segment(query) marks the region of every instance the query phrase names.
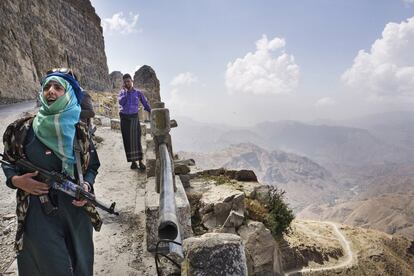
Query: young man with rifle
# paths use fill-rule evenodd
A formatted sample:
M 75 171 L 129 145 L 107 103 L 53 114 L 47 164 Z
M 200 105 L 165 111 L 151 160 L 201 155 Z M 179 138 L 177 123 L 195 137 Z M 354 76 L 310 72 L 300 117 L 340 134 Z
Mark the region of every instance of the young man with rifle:
M 93 186 L 100 164 L 97 154 L 88 134 L 86 125 L 79 122 L 83 92 L 73 74 L 70 70 L 63 68 L 50 71 L 42 80 L 39 94 L 40 108 L 35 117 L 22 118 L 9 125 L 3 137 L 4 151 L 2 166 L 7 179 L 6 185 L 17 190 L 17 214 L 18 222 L 15 246 L 17 257 L 19 275 L 93 275 L 94 249 L 92 237 L 92 226 L 99 232 L 102 222 L 94 205 L 114 214 L 114 204 L 108 208 L 96 201 L 93 192 Z

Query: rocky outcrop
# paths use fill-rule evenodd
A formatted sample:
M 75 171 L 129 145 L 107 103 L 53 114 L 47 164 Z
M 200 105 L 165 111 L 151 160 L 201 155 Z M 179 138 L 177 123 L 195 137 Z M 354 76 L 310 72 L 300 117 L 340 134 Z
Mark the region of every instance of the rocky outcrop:
M 145 96 L 148 100 L 151 106 L 154 106 L 154 103 L 161 101 L 160 94 L 160 83 L 158 79 L 154 70 L 148 65 L 143 65 L 139 70 L 135 72 L 134 77 L 134 87 L 137 88 L 144 93 Z
M 109 77 L 110 85 L 110 89 L 114 91 L 119 91 L 121 88 L 123 84 L 123 78 L 122 80 L 123 74 L 119 71 L 114 71 L 110 73 Z
M 107 62 L 104 50 L 104 42 L 100 20 L 89 0 L 36 0 L 32 1 L 18 0 L 1 0 L 0 5 L 0 66 L 2 74 L 0 76 L 0 101 L 15 101 L 34 98 L 39 88 L 40 79 L 50 68 L 59 67 L 71 67 L 76 73 L 82 86 L 88 90 L 104 90 L 109 88 L 109 82 Z

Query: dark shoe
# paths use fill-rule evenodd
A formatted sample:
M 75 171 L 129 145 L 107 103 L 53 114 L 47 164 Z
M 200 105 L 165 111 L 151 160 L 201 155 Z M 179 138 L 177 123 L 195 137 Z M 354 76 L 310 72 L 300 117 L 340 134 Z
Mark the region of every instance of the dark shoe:
M 145 170 L 146 168 L 146 167 L 142 161 L 139 161 L 139 169 L 141 170 Z
M 135 161 L 133 162 L 132 163 L 130 167 L 132 169 L 138 169 L 138 166 L 136 162 Z

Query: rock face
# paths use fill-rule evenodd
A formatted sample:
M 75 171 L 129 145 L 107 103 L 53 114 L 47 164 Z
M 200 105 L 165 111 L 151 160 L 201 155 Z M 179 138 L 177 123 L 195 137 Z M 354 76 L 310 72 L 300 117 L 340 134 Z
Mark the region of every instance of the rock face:
M 36 0 L 32 1 L 18 0 L 1 0 L 0 5 L 0 66 L 1 70 L 0 79 L 0 101 L 15 101 L 34 98 L 39 88 L 40 79 L 50 69 L 56 67 L 71 67 L 77 75 L 84 89 L 101 91 L 109 88 L 109 82 L 107 62 L 104 50 L 104 41 L 100 24 L 100 19 L 96 14 L 89 0 Z
M 123 74 L 119 71 L 114 71 L 109 74 L 110 85 L 110 89 L 117 91 L 119 91 L 121 88 L 123 84 L 123 79 L 122 81 Z
M 279 264 L 278 247 L 269 230 L 261 222 L 249 221 L 247 225 L 241 226 L 238 232 L 244 243 L 246 254 L 247 264 L 250 275 L 282 275 L 281 265 Z
M 134 87 L 142 91 L 152 107 L 155 104 L 153 103 L 161 101 L 160 94 L 160 83 L 158 79 L 154 70 L 148 65 L 143 65 L 139 70 L 135 72 L 134 77 Z

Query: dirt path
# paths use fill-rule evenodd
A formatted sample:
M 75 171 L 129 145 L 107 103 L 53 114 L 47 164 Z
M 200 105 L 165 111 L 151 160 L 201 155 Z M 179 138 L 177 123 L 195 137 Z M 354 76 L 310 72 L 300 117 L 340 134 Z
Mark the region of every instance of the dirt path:
M 101 164 L 95 185 L 96 196 L 100 201 L 108 204 L 114 201 L 116 202 L 116 209 L 121 215 L 115 216 L 99 211 L 104 221 L 101 232 L 94 232 L 95 256 L 94 275 L 136 275 L 143 276 L 156 275 L 154 259 L 151 254 L 146 251 L 145 236 L 145 225 L 144 204 L 146 175 L 130 168 L 126 161 L 120 132 L 112 130 L 108 127 L 98 127 L 96 134 L 104 139 L 97 149 L 100 158 Z M 0 193 L 1 237 L 0 251 L 2 255 L 0 261 L 1 268 L 0 275 L 7 270 L 7 275 L 18 275 L 12 247 L 15 227 L 15 218 L 7 218 L 14 214 L 15 204 L 15 192 L 6 187 L 3 173 L 0 173 Z M 1 118 L 0 132 L 3 133 L 8 123 L 12 122 L 17 115 Z
M 101 213 L 104 220 L 104 224 L 101 231 L 94 234 L 95 248 L 95 275 L 155 275 L 155 264 L 152 255 L 147 252 L 144 238 L 145 226 L 144 204 L 146 175 L 135 170 L 131 170 L 128 163 L 126 161 L 120 132 L 111 130 L 107 127 L 98 128 L 98 130 L 96 134 L 104 139 L 102 145 L 98 147 L 98 152 L 101 162 L 101 167 L 96 182 L 96 195 L 104 202 L 117 202 L 116 208 L 120 213 L 119 217 Z
M 313 272 L 322 271 L 333 270 L 351 266 L 353 262 L 355 254 L 353 252 L 351 248 L 351 244 L 349 240 L 343 235 L 336 224 L 332 222 L 324 221 L 326 222 L 317 222 L 319 223 L 323 223 L 328 225 L 332 227 L 344 251 L 344 253 L 346 257 L 341 263 L 334 265 L 329 265 L 321 267 L 313 268 L 302 268 L 294 270 L 289 271 L 284 274 L 285 276 L 297 274 Z

